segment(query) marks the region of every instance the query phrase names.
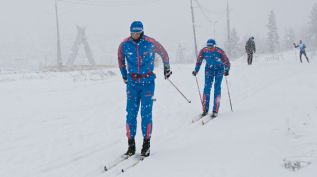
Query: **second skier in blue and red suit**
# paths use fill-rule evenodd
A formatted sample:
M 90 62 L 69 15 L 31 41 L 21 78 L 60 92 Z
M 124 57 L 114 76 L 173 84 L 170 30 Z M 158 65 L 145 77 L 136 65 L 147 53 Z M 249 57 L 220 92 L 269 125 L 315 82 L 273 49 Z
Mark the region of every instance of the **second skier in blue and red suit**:
M 209 105 L 211 88 L 214 81 L 214 99 L 213 112 L 212 117 L 217 117 L 220 105 L 221 91 L 221 86 L 223 75 L 228 76 L 230 68 L 230 64 L 229 60 L 224 51 L 220 48 L 216 47 L 216 41 L 213 39 L 209 39 L 207 42 L 207 46 L 200 50 L 197 60 L 195 68 L 192 73 L 195 77 L 200 69 L 200 67 L 204 59 L 206 61 L 205 70 L 205 80 L 204 91 L 202 101 L 203 112 L 202 115 L 203 116 L 207 115 L 209 110 Z

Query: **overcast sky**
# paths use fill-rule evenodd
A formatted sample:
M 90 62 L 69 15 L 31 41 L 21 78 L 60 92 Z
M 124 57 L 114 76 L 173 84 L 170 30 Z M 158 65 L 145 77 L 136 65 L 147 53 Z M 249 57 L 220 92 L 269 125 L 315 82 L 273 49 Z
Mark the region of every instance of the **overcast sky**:
M 86 27 L 87 36 L 96 57 L 115 57 L 117 48 L 122 39 L 128 36 L 130 23 L 134 20 L 140 20 L 144 23 L 145 33 L 161 42 L 174 57 L 178 44 L 181 44 L 190 50 L 193 50 L 193 39 L 190 9 L 190 0 L 77 0 L 59 0 L 60 28 L 62 40 L 63 58 L 67 58 L 72 44 L 76 36 L 76 24 Z M 0 12 L 1 32 L 0 34 L 1 60 L 3 60 L 4 54 L 13 54 L 20 57 L 31 57 L 40 58 L 44 56 L 49 58 L 53 56 L 56 49 L 56 28 L 55 21 L 54 0 L 0 0 Z M 251 35 L 265 37 L 267 32 L 266 26 L 270 10 L 274 10 L 278 26 L 281 38 L 286 29 L 291 28 L 297 31 L 308 24 L 311 7 L 317 0 L 229 0 L 231 21 L 231 27 L 236 29 L 241 38 L 247 37 Z M 204 45 L 208 38 L 214 38 L 213 23 L 208 23 L 206 15 L 211 20 L 216 21 L 216 38 L 221 48 L 221 46 L 226 34 L 226 8 L 227 4 L 225 0 L 198 0 L 204 12 L 205 16 L 195 1 L 193 1 L 197 24 L 197 37 L 199 48 Z M 89 3 L 77 4 L 75 2 L 87 2 Z

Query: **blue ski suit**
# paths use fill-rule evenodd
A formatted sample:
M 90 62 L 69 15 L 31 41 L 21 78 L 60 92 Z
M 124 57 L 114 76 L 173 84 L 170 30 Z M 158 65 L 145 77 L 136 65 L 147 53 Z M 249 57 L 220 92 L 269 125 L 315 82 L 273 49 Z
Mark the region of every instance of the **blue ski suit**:
M 205 71 L 205 81 L 203 97 L 202 103 L 203 107 L 203 112 L 208 112 L 209 110 L 210 93 L 213 82 L 215 82 L 214 87 L 214 102 L 213 111 L 214 113 L 218 113 L 220 104 L 221 92 L 221 85 L 224 73 L 229 72 L 230 68 L 230 63 L 228 58 L 223 50 L 217 47 L 206 47 L 202 49 L 201 50 L 198 56 L 195 69 L 195 72 L 198 73 L 203 60 L 207 61 L 206 62 Z
M 141 37 L 140 41 L 136 42 L 130 37 L 126 38 L 120 45 L 118 51 L 118 61 L 121 74 L 126 83 L 127 102 L 126 109 L 127 113 L 126 118 L 126 134 L 128 139 L 132 139 L 136 136 L 137 122 L 137 117 L 140 105 L 141 103 L 141 115 L 142 119 L 141 124 L 142 128 L 142 132 L 144 139 L 150 139 L 152 131 L 152 114 L 153 98 L 155 87 L 155 74 L 153 73 L 154 65 L 155 53 L 159 54 L 163 60 L 164 68 L 170 68 L 169 63 L 169 58 L 167 53 L 163 46 L 158 42 L 154 39 L 144 35 Z

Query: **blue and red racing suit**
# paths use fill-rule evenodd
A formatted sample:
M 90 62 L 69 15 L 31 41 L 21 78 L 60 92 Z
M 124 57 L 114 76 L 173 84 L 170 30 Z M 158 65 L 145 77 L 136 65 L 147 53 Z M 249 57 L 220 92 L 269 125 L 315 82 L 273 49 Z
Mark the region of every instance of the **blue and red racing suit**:
M 214 113 L 218 113 L 220 105 L 221 91 L 221 85 L 224 73 L 229 72 L 230 68 L 230 63 L 228 58 L 223 50 L 217 47 L 206 47 L 202 49 L 201 50 L 198 56 L 195 69 L 195 72 L 198 73 L 203 60 L 207 61 L 206 62 L 205 71 L 205 81 L 203 97 L 202 103 L 203 107 L 203 112 L 208 112 L 209 110 L 210 93 L 213 82 L 215 82 L 214 87 L 214 102 L 213 111 Z
M 168 69 L 170 68 L 168 55 L 166 51 L 162 45 L 154 39 L 147 36 L 143 35 L 138 42 L 134 41 L 131 37 L 126 38 L 120 45 L 118 51 L 118 60 L 120 71 L 124 80 L 126 80 L 127 85 L 126 89 L 127 97 L 127 101 L 126 112 L 127 110 L 126 123 L 127 136 L 130 140 L 134 138 L 136 134 L 137 124 L 137 117 L 140 105 L 141 103 L 141 114 L 142 120 L 141 124 L 142 128 L 142 132 L 144 139 L 150 139 L 152 131 L 152 114 L 153 98 L 155 87 L 155 74 L 153 73 L 154 65 L 155 53 L 159 54 L 163 60 L 164 68 Z

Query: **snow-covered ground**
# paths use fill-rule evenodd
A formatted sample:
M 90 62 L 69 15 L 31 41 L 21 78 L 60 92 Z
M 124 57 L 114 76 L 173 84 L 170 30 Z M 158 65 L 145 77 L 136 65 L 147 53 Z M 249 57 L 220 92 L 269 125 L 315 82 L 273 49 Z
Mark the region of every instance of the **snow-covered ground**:
M 202 112 L 195 80 L 191 75 L 194 65 L 172 65 L 173 74 L 171 79 L 192 101 L 191 105 L 187 103 L 172 86 L 171 84 L 163 79 L 162 69 L 157 69 L 156 91 L 153 118 L 154 123 L 151 146 L 151 156 L 147 159 L 125 173 L 120 174 L 120 169 L 124 164 L 108 172 L 103 172 L 103 166 L 115 159 L 127 149 L 127 140 L 125 136 L 125 86 L 122 81 L 117 68 L 103 70 L 60 73 L 48 73 L 0 74 L 0 177 L 101 177 L 105 176 L 156 177 L 196 177 L 315 177 L 317 173 L 317 68 L 316 58 L 312 58 L 310 65 L 305 62 L 300 64 L 293 51 L 280 55 L 256 56 L 254 65 L 247 66 L 245 57 L 234 62 L 228 79 L 234 112 L 231 112 L 225 81 L 224 79 L 219 118 L 214 120 L 203 126 L 199 122 L 192 124 L 190 120 Z M 139 125 L 137 135 L 137 150 L 140 151 L 142 139 Z M 203 71 L 199 75 L 201 90 L 203 86 Z

